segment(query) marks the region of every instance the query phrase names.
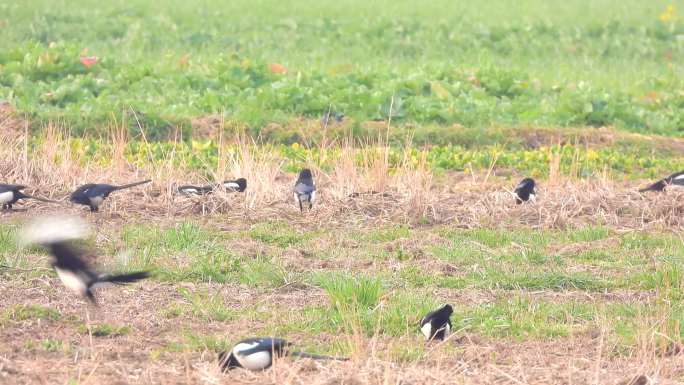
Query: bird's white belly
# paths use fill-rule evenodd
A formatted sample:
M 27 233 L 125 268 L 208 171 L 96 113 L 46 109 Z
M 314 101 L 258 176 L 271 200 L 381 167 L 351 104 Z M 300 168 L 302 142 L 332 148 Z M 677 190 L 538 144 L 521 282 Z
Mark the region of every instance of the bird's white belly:
M 451 328 L 447 322 L 444 327 L 444 337 L 446 338 L 451 332 Z
M 11 191 L 8 191 L 0 193 L 0 204 L 5 204 L 13 200 L 14 196 L 14 193 Z
M 100 206 L 104 199 L 104 197 L 100 196 L 95 196 L 97 197 L 93 197 L 89 198 L 91 203 L 95 206 L 98 207 Z
M 229 183 L 224 183 L 224 187 L 228 189 L 239 189 L 239 185 L 236 183 L 231 182 Z
M 316 198 L 316 191 L 314 191 L 316 190 L 312 191 L 309 197 L 309 201 L 312 205 L 313 204 Z
M 421 327 L 421 331 L 425 336 L 428 340 L 431 336 L 432 326 L 430 322 L 428 322 Z
M 532 202 L 536 202 L 536 194 L 532 193 L 531 193 L 529 197 L 529 200 Z
M 233 354 L 241 366 L 250 370 L 261 370 L 271 365 L 271 353 L 268 351 L 263 351 L 257 352 L 247 355 L 243 355 L 241 352 L 245 350 L 249 350 L 258 345 L 256 342 L 251 344 L 247 343 L 241 343 L 236 345 L 233 349 Z
M 65 270 L 55 267 L 58 276 L 64 285 L 66 287 L 76 293 L 80 295 L 84 295 L 87 289 L 86 283 L 83 280 L 79 275 L 67 270 Z

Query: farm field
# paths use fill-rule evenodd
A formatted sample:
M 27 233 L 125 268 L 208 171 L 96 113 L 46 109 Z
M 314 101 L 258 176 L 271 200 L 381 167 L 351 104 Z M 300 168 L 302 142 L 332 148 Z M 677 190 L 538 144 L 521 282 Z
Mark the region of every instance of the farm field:
M 669 187 L 664 193 L 638 193 L 641 187 L 684 168 L 683 76 L 684 4 L 667 1 L 435 1 L 421 5 L 409 1 L 277 2 L 271 0 L 235 1 L 33 1 L 0 3 L 0 183 L 24 184 L 30 194 L 57 202 L 23 201 L 0 214 L 0 384 L 610 384 L 631 385 L 684 383 L 684 191 Z M 95 230 L 85 243 L 94 250 L 88 261 L 104 271 L 150 271 L 151 278 L 129 285 L 97 288 L 98 308 L 66 290 L 51 267 L 49 255 L 40 247 L 22 247 L 17 240 L 24 222 L 41 215 L 80 216 Z M 217 354 L 243 339 L 256 336 L 281 336 L 307 352 L 350 358 L 346 361 L 279 360 L 266 372 L 218 371 Z M 146 179 L 152 183 L 112 194 L 96 214 L 68 202 L 71 190 L 86 182 L 128 183 Z M 454 306 L 452 335 L 443 342 L 426 342 L 417 326 L 422 316 L 445 302 Z M 207 184 L 241 176 L 248 180 L 247 192 L 188 197 L 177 194 L 178 185 Z M 300 213 L 291 196 L 298 170 L 312 168 L 319 196 L 313 210 Z M 524 176 L 538 180 L 537 202 L 516 205 L 511 191 Z

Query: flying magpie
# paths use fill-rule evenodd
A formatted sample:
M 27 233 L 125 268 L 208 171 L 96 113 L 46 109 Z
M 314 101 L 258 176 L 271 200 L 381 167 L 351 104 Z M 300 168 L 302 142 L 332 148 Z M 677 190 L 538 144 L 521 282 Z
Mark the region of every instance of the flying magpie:
M 50 200 L 42 198 L 36 197 L 26 194 L 21 191 L 26 188 L 26 186 L 20 185 L 4 184 L 0 184 L 0 203 L 3 209 L 11 209 L 13 204 L 15 204 L 18 200 L 23 199 L 34 199 L 42 202 L 46 202 L 55 203 L 55 201 Z
M 680 171 L 669 176 L 656 182 L 645 188 L 639 190 L 639 192 L 656 191 L 663 191 L 666 187 L 671 186 L 684 187 L 684 171 Z
M 303 203 L 308 203 L 310 209 L 312 209 L 315 200 L 316 194 L 316 188 L 314 184 L 312 174 L 310 169 L 303 169 L 300 173 L 293 190 L 294 194 L 295 202 L 299 205 L 300 211 L 304 212 L 303 211 Z
M 46 248 L 53 257 L 51 264 L 64 286 L 75 293 L 88 299 L 92 304 L 97 305 L 92 289 L 97 285 L 106 283 L 123 284 L 132 283 L 148 277 L 149 273 L 145 271 L 123 274 L 99 274 L 88 266 L 83 257 L 87 252 L 77 246 L 76 242 L 86 237 L 89 233 L 87 225 L 81 220 L 77 218 L 61 217 L 49 217 L 38 219 L 25 226 L 22 233 L 22 239 L 25 244 L 37 244 Z
M 267 369 L 272 365 L 274 356 L 278 358 L 288 355 L 296 357 L 324 360 L 334 360 L 343 361 L 347 358 L 339 358 L 294 351 L 288 351 L 292 344 L 280 338 L 266 337 L 261 338 L 249 338 L 241 341 L 234 346 L 230 352 L 220 352 L 218 357 L 220 369 L 224 372 L 236 368 L 243 368 L 254 371 Z
M 85 205 L 90 207 L 91 212 L 97 212 L 104 199 L 108 197 L 114 191 L 125 189 L 151 182 L 151 180 L 147 180 L 124 185 L 117 186 L 106 184 L 86 184 L 79 187 L 71 194 L 70 201 L 77 204 Z
M 531 178 L 525 178 L 515 187 L 514 193 L 516 196 L 516 203 L 521 204 L 530 200 L 535 201 L 536 195 L 535 188 L 536 182 Z
M 450 334 L 451 330 L 451 324 L 450 317 L 453 312 L 452 305 L 446 304 L 438 309 L 428 313 L 420 322 L 420 327 L 421 331 L 425 336 L 428 341 L 436 339 L 438 340 L 442 340 Z

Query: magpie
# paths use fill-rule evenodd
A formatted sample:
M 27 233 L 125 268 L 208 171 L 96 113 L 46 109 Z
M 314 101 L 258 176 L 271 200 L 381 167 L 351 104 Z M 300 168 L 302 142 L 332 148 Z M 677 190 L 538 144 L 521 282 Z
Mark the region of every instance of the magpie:
M 204 186 L 185 185 L 178 187 L 178 193 L 185 195 L 205 195 L 210 193 L 214 191 L 214 186 L 210 185 Z
M 287 355 L 297 357 L 324 360 L 331 360 L 344 361 L 348 359 L 344 358 L 339 358 L 294 351 L 288 351 L 292 344 L 280 338 L 267 337 L 249 338 L 237 343 L 230 352 L 220 352 L 218 358 L 222 373 L 235 368 L 243 368 L 255 371 L 268 369 L 272 365 L 274 357 L 279 358 Z
M 229 192 L 244 192 L 247 187 L 247 180 L 244 178 L 239 178 L 235 180 L 227 180 L 220 184 L 216 185 L 197 186 L 189 185 L 180 186 L 178 189 L 178 192 L 185 195 L 203 195 L 208 194 L 213 192 L 217 187 L 222 186 Z
M 451 330 L 451 324 L 450 317 L 453 312 L 452 305 L 446 304 L 438 309 L 428 313 L 420 322 L 420 327 L 421 331 L 425 336 L 428 341 L 436 339 L 438 340 L 442 340 L 450 334 Z
M 22 239 L 25 244 L 37 244 L 47 249 L 53 258 L 51 265 L 66 288 L 83 297 L 87 298 L 92 304 L 98 305 L 92 291 L 96 285 L 109 283 L 118 284 L 132 283 L 148 277 L 149 273 L 144 271 L 122 274 L 100 274 L 90 268 L 84 259 L 85 251 L 77 246 L 76 242 L 86 237 L 89 232 L 86 224 L 78 218 L 60 217 L 39 218 L 23 228 Z
M 129 188 L 151 182 L 151 180 L 147 180 L 119 186 L 105 184 L 86 184 L 79 187 L 71 194 L 70 201 L 77 204 L 85 205 L 90 207 L 91 212 L 97 212 L 104 199 L 108 197 L 112 192 Z
M 535 188 L 536 182 L 531 178 L 525 178 L 515 187 L 514 193 L 516 196 L 516 204 L 521 204 L 530 200 L 535 201 L 536 195 Z
M 669 176 L 656 182 L 645 188 L 639 190 L 639 192 L 656 191 L 663 191 L 666 187 L 670 185 L 680 187 L 684 187 L 684 171 L 680 171 Z
M 26 188 L 26 186 L 20 185 L 4 184 L 0 184 L 0 203 L 3 209 L 11 209 L 13 204 L 15 204 L 18 200 L 23 199 L 34 199 L 42 202 L 46 202 L 55 203 L 55 201 L 50 200 L 42 198 L 36 197 L 26 194 L 21 191 Z
M 235 180 L 224 181 L 222 185 L 227 191 L 232 192 L 243 192 L 246 190 L 247 186 L 247 180 L 244 178 L 239 178 Z
M 316 194 L 316 188 L 314 184 L 312 174 L 310 169 L 303 169 L 300 173 L 293 190 L 294 194 L 295 201 L 299 206 L 301 213 L 304 209 L 303 203 L 308 203 L 310 209 L 312 209 L 315 200 Z

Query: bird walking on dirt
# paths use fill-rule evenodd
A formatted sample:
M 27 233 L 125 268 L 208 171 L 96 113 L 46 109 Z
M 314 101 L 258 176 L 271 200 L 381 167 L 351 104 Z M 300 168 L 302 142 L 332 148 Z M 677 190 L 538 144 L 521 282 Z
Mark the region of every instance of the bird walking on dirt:
M 133 187 L 151 182 L 151 179 L 119 186 L 107 184 L 86 184 L 79 187 L 71 194 L 70 201 L 74 203 L 89 206 L 91 212 L 97 212 L 104 199 L 108 197 L 112 192 Z
M 21 191 L 27 187 L 22 185 L 4 184 L 0 184 L 0 204 L 2 205 L 2 209 L 12 209 L 13 204 L 17 203 L 20 199 L 34 199 L 42 202 L 57 203 L 54 201 L 42 198 L 36 197 L 26 194 Z
M 451 332 L 452 325 L 451 324 L 450 317 L 453 312 L 452 305 L 446 304 L 438 309 L 428 313 L 420 322 L 420 329 L 428 341 L 437 340 L 444 340 Z
M 660 192 L 666 189 L 665 188 L 670 186 L 675 187 L 684 187 L 684 171 L 680 171 L 658 181 L 645 188 L 639 190 L 639 192 L 656 191 Z
M 310 169 L 303 169 L 300 173 L 293 190 L 294 193 L 295 203 L 299 205 L 300 211 L 303 212 L 304 208 L 304 204 L 308 204 L 310 210 L 312 209 L 316 196 L 316 189 Z
M 516 198 L 516 204 L 521 204 L 530 200 L 534 202 L 536 198 L 536 194 L 535 190 L 536 182 L 531 178 L 524 178 L 516 187 L 514 191 Z
M 75 243 L 85 238 L 89 232 L 87 225 L 80 218 L 60 217 L 48 217 L 35 220 L 24 227 L 22 231 L 21 238 L 24 244 L 37 244 L 47 249 L 53 258 L 51 264 L 64 286 L 76 294 L 88 299 L 92 304 L 97 305 L 92 289 L 98 285 L 107 283 L 120 284 L 132 283 L 148 277 L 149 273 L 145 271 L 121 274 L 100 274 L 90 268 L 84 258 L 85 252 Z
M 321 360 L 332 360 L 343 361 L 347 358 L 339 358 L 294 351 L 288 351 L 292 344 L 280 338 L 264 337 L 262 338 L 249 338 L 241 341 L 234 346 L 230 352 L 223 352 L 219 353 L 219 366 L 223 372 L 236 368 L 243 368 L 254 371 L 263 370 L 267 369 L 273 365 L 274 358 L 279 358 L 285 356 L 289 356 Z

